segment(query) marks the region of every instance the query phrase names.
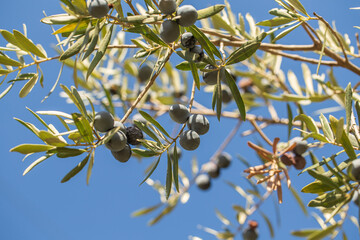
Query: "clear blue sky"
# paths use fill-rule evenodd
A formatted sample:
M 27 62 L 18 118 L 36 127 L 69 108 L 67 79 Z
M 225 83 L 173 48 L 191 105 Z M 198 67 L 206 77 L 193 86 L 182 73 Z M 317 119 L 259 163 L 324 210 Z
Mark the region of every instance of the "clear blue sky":
M 85 182 L 85 170 L 66 184 L 59 183 L 63 176 L 82 159 L 76 158 L 61 159 L 55 158 L 47 160 L 23 178 L 22 173 L 32 159 L 21 161 L 23 156 L 16 153 L 9 153 L 9 149 L 21 143 L 36 143 L 37 139 L 27 130 L 12 118 L 16 117 L 31 122 L 36 122 L 25 106 L 35 110 L 57 110 L 71 113 L 76 109 L 60 98 L 58 89 L 46 102 L 40 104 L 41 99 L 46 95 L 56 79 L 60 65 L 57 61 L 43 66 L 45 76 L 44 89 L 37 85 L 32 93 L 24 99 L 18 99 L 19 84 L 4 99 L 0 100 L 0 130 L 2 134 L 0 148 L 0 239 L 12 240 L 29 239 L 45 240 L 112 239 L 136 240 L 149 239 L 164 240 L 162 239 L 185 240 L 190 234 L 206 239 L 216 239 L 212 236 L 199 229 L 199 225 L 221 230 L 222 224 L 216 217 L 214 211 L 215 207 L 236 224 L 235 215 L 231 207 L 234 204 L 242 205 L 245 201 L 224 183 L 228 180 L 247 188 L 242 173 L 244 166 L 235 157 L 238 153 L 255 164 L 259 163 L 255 155 L 246 145 L 246 141 L 260 139 L 256 134 L 244 139 L 238 134 L 226 150 L 235 158 L 230 169 L 223 171 L 220 178 L 214 181 L 211 191 L 202 192 L 193 187 L 190 191 L 191 195 L 189 202 L 185 205 L 180 205 L 157 225 L 149 227 L 145 224 L 153 215 L 137 218 L 130 218 L 131 211 L 160 202 L 158 194 L 146 185 L 138 186 L 142 179 L 144 170 L 152 160 L 147 158 L 140 163 L 134 159 L 125 164 L 121 164 L 114 160 L 109 152 L 101 147 L 96 152 L 92 178 L 89 187 Z M 8 30 L 17 29 L 22 31 L 22 24 L 26 22 L 29 38 L 40 43 L 48 50 L 50 57 L 56 54 L 50 50 L 52 43 L 57 43 L 48 25 L 40 23 L 44 10 L 49 15 L 63 12 L 58 1 L 47 1 L 43 0 L 31 1 L 20 0 L 3 2 L 0 11 L 0 28 Z M 284 188 L 284 203 L 279 206 L 281 221 L 278 225 L 273 203 L 274 199 L 270 199 L 260 208 L 269 216 L 275 227 L 275 239 L 294 239 L 289 235 L 290 230 L 318 227 L 312 216 L 305 217 L 288 190 Z M 348 32 L 353 43 L 355 30 L 352 25 L 359 25 L 360 11 L 349 10 L 349 7 L 360 6 L 360 1 L 346 0 L 342 1 L 330 0 L 302 0 L 309 13 L 315 11 L 329 21 L 336 20 L 337 27 L 342 33 Z M 211 131 L 203 137 L 198 151 L 185 153 L 180 163 L 181 168 L 190 176 L 190 160 L 195 154 L 201 163 L 206 162 L 235 124 L 235 120 L 221 119 L 221 126 L 215 118 L 211 118 Z M 274 1 L 266 0 L 247 1 L 230 0 L 234 12 L 241 12 L 244 16 L 248 11 L 258 21 L 270 18 L 268 10 L 277 6 Z M 345 71 L 335 71 L 342 85 L 359 82 L 359 77 Z M 300 190 L 302 186 L 310 181 L 306 174 L 300 176 L 292 169 L 291 174 L 294 187 Z M 260 222 L 260 240 L 270 239 L 269 231 L 260 215 L 256 214 L 250 218 Z M 161 161 L 152 178 L 165 182 L 166 161 Z M 287 127 L 275 127 L 265 130 L 272 137 L 278 136 L 285 140 Z M 300 29 L 288 36 L 291 41 L 309 43 L 308 39 L 302 40 L 304 33 Z M 348 221 L 345 226 L 349 239 L 355 239 L 358 235 L 356 227 Z M 61 83 L 71 86 L 72 82 L 71 71 L 66 70 L 61 78 Z M 195 7 L 199 9 L 222 1 L 197 1 Z M 292 68 L 297 74 L 301 68 L 299 63 L 291 61 L 286 64 L 286 68 Z M 210 95 L 204 95 L 200 102 L 209 106 L 211 99 Z M 350 213 L 354 215 L 358 211 L 354 204 L 350 204 Z M 168 129 L 173 128 L 169 119 L 163 119 L 163 123 L 168 125 Z M 245 124 L 241 127 L 240 132 L 250 128 L 249 124 Z M 312 196 L 303 194 L 306 204 Z M 328 151 L 320 150 L 315 154 L 328 154 Z M 0 47 L 5 45 L 4 39 L 0 37 Z M 192 4 L 192 1 L 185 0 L 183 4 Z

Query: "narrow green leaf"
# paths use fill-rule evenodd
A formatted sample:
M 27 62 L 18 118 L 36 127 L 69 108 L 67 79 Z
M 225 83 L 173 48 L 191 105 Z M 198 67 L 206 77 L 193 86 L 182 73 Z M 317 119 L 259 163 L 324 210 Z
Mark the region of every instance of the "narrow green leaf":
M 331 225 L 328 227 L 319 231 L 320 232 L 316 232 L 310 235 L 309 235 L 307 240 L 318 240 L 322 239 L 330 234 L 335 231 L 336 228 L 339 227 L 339 224 L 337 223 L 333 225 Z
M 101 41 L 99 47 L 99 48 L 96 54 L 92 60 L 89 67 L 86 76 L 86 80 L 90 76 L 93 71 L 105 54 L 107 48 L 110 42 L 113 29 L 113 26 L 115 25 L 111 25 L 111 26 L 104 37 Z
M 44 152 L 55 148 L 54 146 L 38 144 L 22 144 L 10 149 L 10 152 L 18 152 L 23 154 L 27 154 L 40 152 Z
M 260 26 L 275 27 L 281 25 L 286 24 L 295 20 L 291 18 L 277 17 L 275 17 L 275 18 L 267 20 L 262 21 L 257 23 L 256 25 Z
M 349 83 L 346 88 L 345 91 L 345 101 L 346 119 L 346 132 L 348 135 L 350 128 L 351 123 L 352 105 L 352 90 L 351 83 Z
M 4 65 L 18 67 L 23 65 L 23 64 L 6 56 L 2 55 L 0 55 L 0 64 L 3 64 Z
M 28 166 L 23 173 L 23 177 L 24 176 L 36 166 L 47 159 L 54 155 L 55 154 L 48 154 L 46 155 L 41 157 L 36 160 L 30 165 L 29 164 L 29 168 Z
M 36 126 L 31 123 L 25 122 L 22 120 L 17 118 L 13 118 L 17 121 L 26 127 L 32 132 L 36 135 L 39 136 L 39 129 L 35 127 Z
M 174 151 L 173 158 L 171 159 L 173 162 L 173 171 L 172 169 L 173 174 L 173 178 L 175 187 L 178 193 L 179 191 L 180 193 L 179 187 L 179 183 L 178 170 L 179 172 L 178 165 L 178 160 L 177 149 L 176 142 L 174 146 Z M 170 156 L 169 152 L 167 152 L 168 156 L 168 158 L 170 158 Z
M 67 146 L 66 140 L 65 142 L 64 139 L 58 136 L 56 136 L 52 133 L 47 131 L 40 130 L 38 134 L 39 138 L 45 142 L 47 144 L 52 146 L 61 147 Z
M 10 32 L 6 30 L 0 30 L 0 32 L 4 39 L 8 42 L 20 48 L 20 46 L 18 46 L 18 43 L 14 35 Z
M 195 63 L 193 62 L 189 62 L 189 63 L 191 70 L 196 86 L 199 91 L 200 89 L 200 78 L 199 80 L 198 70 Z
M 81 115 L 77 113 L 73 113 L 72 116 L 75 124 L 80 134 L 88 143 L 92 143 L 94 139 L 92 128 L 89 122 L 86 118 Z
M 302 22 L 300 22 L 295 25 L 284 30 L 275 37 L 272 41 L 273 42 L 275 42 L 286 36 L 288 34 L 294 30 L 302 24 Z
M 168 137 L 170 138 L 170 136 L 164 128 L 151 116 L 147 113 L 143 111 L 139 110 L 139 113 L 148 121 L 152 124 L 163 133 Z
M 84 43 L 85 37 L 85 35 L 81 37 L 74 43 L 63 53 L 61 55 L 59 60 L 62 61 L 63 61 L 77 54 L 81 49 Z
M 206 36 L 203 32 L 194 25 L 193 25 L 188 28 L 194 36 L 208 54 L 210 58 L 214 61 L 215 61 L 214 57 L 214 53 L 220 60 L 222 57 L 220 52 L 216 47 Z
M 321 228 L 320 230 L 318 229 L 304 229 L 302 230 L 296 231 L 292 231 L 291 234 L 298 237 L 306 237 L 313 234 L 321 231 Z
M 305 114 L 301 114 L 297 116 L 294 118 L 294 122 L 295 121 L 299 120 L 305 123 L 307 128 L 310 129 L 308 130 L 315 133 L 319 133 L 319 130 L 314 121 L 312 118 Z
M 75 87 L 71 86 L 71 90 L 73 95 L 76 99 L 78 104 L 79 104 L 81 113 L 84 118 L 89 119 L 87 115 L 87 111 L 84 103 L 80 95 Z
M 166 199 L 168 199 L 170 195 L 172 187 L 172 165 L 171 160 L 168 154 L 167 174 L 166 175 L 166 187 L 165 185 L 166 193 Z
M 289 103 L 287 103 L 287 107 L 288 119 L 288 139 L 290 139 L 292 129 L 293 123 L 292 124 L 293 120 L 293 114 Z
M 36 74 L 28 81 L 27 82 L 20 91 L 19 93 L 19 97 L 22 98 L 26 97 L 31 91 L 37 82 L 38 80 L 38 74 Z
M 358 124 L 360 124 L 360 102 L 358 101 L 355 102 L 355 107 L 357 114 Z
M 146 124 L 143 123 L 139 121 L 135 120 L 134 122 L 136 126 L 144 132 L 151 138 L 157 142 L 161 145 L 163 144 L 161 142 L 154 132 L 149 129 Z
M 99 38 L 100 26 L 99 21 L 98 21 L 95 27 L 95 29 L 92 35 L 92 37 L 89 45 L 88 46 L 86 51 L 82 58 L 82 60 L 84 60 L 91 55 L 91 54 L 94 50 L 97 44 Z
M 141 185 L 150 177 L 157 167 L 160 161 L 161 157 L 161 154 L 156 161 L 152 168 L 148 174 L 145 178 L 139 185 Z
M 198 20 L 210 17 L 222 11 L 225 7 L 225 5 L 219 4 L 212 6 L 202 9 L 201 9 L 197 11 L 198 15 Z
M 334 206 L 346 200 L 346 195 L 338 193 L 333 192 L 329 192 L 321 195 L 314 199 L 309 202 L 308 205 L 310 207 L 322 207 L 329 208 Z
M 234 99 L 236 103 L 242 119 L 244 122 L 246 119 L 246 110 L 244 102 L 241 96 L 238 88 L 235 82 L 230 73 L 226 70 L 225 73 L 227 83 L 230 89 Z
M 94 164 L 94 157 L 95 151 L 92 151 L 90 154 L 90 161 L 88 167 L 86 181 L 87 185 L 89 185 L 90 178 L 92 173 L 92 169 Z
M 298 204 L 306 216 L 308 215 L 308 212 L 306 207 L 302 200 L 302 199 L 299 195 L 297 191 L 292 187 L 290 187 L 291 192 L 295 198 Z
M 262 41 L 267 35 L 266 33 L 262 33 L 254 39 L 252 40 L 250 40 L 244 44 L 239 48 L 233 52 L 231 54 L 228 58 L 226 64 L 227 65 L 229 65 L 237 63 L 246 59 L 253 55 L 260 46 Z
M 0 99 L 1 99 L 10 91 L 14 84 L 14 82 L 6 88 L 1 94 L 0 92 Z
M 299 0 L 285 0 L 285 2 L 286 2 L 297 10 L 304 14 L 304 15 L 309 16 L 302 4 L 301 4 Z
M 42 58 L 46 58 L 46 57 L 42 51 L 29 39 L 26 37 L 20 32 L 16 30 L 13 30 L 13 33 L 17 43 L 21 45 L 23 50 L 33 53 L 33 54 Z
M 64 147 L 57 147 L 54 151 L 58 152 L 56 153 L 57 157 L 62 158 L 74 157 L 82 154 L 87 151 L 80 149 Z
M 313 177 L 329 187 L 337 189 L 339 191 L 341 191 L 336 183 L 332 181 L 332 179 L 328 177 L 323 174 L 320 174 L 313 170 L 309 170 L 308 173 Z
M 133 148 L 132 151 L 134 153 L 139 155 L 143 157 L 151 157 L 159 155 L 160 154 L 151 150 L 146 150 L 137 148 Z
M 70 119 L 72 119 L 72 116 L 69 114 L 59 111 L 36 111 L 37 114 L 44 115 L 56 116 L 65 118 Z
M 224 224 L 230 226 L 228 225 L 232 225 L 231 224 L 230 220 L 225 217 L 219 210 L 215 209 L 215 213 L 219 220 Z
M 67 173 L 61 181 L 61 183 L 64 183 L 68 181 L 77 174 L 84 168 L 87 163 L 89 159 L 90 155 L 87 155 L 83 160 L 68 173 Z
M 216 109 L 217 118 L 220 122 L 221 115 L 222 105 L 222 93 L 221 86 L 220 71 L 218 71 L 217 83 L 216 88 L 217 88 Z
M 320 117 L 319 117 L 321 125 L 322 125 L 323 132 L 326 138 L 332 143 L 334 142 L 334 136 L 329 123 L 326 117 L 321 113 Z

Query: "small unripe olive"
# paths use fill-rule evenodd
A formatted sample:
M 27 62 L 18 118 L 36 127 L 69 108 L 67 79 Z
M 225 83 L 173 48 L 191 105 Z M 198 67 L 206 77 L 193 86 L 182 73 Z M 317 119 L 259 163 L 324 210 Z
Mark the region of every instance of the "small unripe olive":
M 181 45 L 185 48 L 189 48 L 189 49 L 194 47 L 196 43 L 196 39 L 191 32 L 184 32 L 186 33 L 182 34 L 181 39 Z
M 242 233 L 243 239 L 244 240 L 257 240 L 258 236 L 257 229 L 249 227 L 248 227 L 244 229 Z
M 126 128 L 126 132 L 127 142 L 132 145 L 137 145 L 141 143 L 137 140 L 139 139 L 143 139 L 143 134 L 141 130 L 136 126 L 131 126 Z
M 121 131 L 126 134 L 126 129 L 125 125 L 121 122 L 119 121 L 115 121 L 114 124 L 114 129 L 116 127 L 120 127 L 120 131 Z
M 360 159 L 357 159 L 352 161 L 352 166 L 351 173 L 354 178 L 358 181 L 360 181 Z
M 91 0 L 88 7 L 88 11 L 91 16 L 97 18 L 101 18 L 105 16 L 108 12 L 110 8 L 109 9 L 108 2 L 105 0 Z
M 160 27 L 160 35 L 163 41 L 167 43 L 171 43 L 175 41 L 180 35 L 180 31 L 178 23 L 174 21 L 168 20 L 164 20 Z
M 295 155 L 294 159 L 295 161 L 294 167 L 299 170 L 300 170 L 304 169 L 306 165 L 306 161 L 304 157 L 300 155 Z
M 195 131 L 191 130 L 185 130 L 180 136 L 180 145 L 186 150 L 192 151 L 193 150 L 197 149 L 200 144 L 200 138 L 198 134 Z
M 208 85 L 213 85 L 217 84 L 217 82 L 219 70 L 213 70 L 215 71 L 207 72 L 203 72 L 203 81 Z M 220 69 L 220 75 L 219 73 L 220 80 L 224 79 L 225 76 L 224 69 Z M 209 70 L 216 69 L 216 67 L 212 65 L 208 64 L 209 65 L 206 65 L 204 69 Z
M 202 165 L 202 170 L 207 173 L 208 173 L 208 175 L 212 178 L 217 178 L 220 174 L 220 169 L 216 163 L 212 162 L 208 162 Z
M 127 141 L 127 138 L 124 132 L 120 131 L 118 131 L 111 137 L 109 141 L 105 143 L 105 145 L 109 150 L 114 151 L 119 151 L 123 150 L 126 145 Z
M 301 140 L 303 139 L 300 137 L 296 137 L 292 139 L 291 139 L 289 144 L 292 145 L 294 143 L 296 143 L 296 145 L 294 149 L 293 150 L 294 153 L 298 155 L 301 155 L 307 151 L 308 147 L 307 144 L 309 143 L 305 140 Z
M 143 64 L 139 70 L 138 73 L 138 80 L 142 83 L 143 83 L 147 82 L 150 78 L 152 74 L 153 70 L 153 69 L 150 65 L 146 64 Z
M 187 122 L 187 125 L 190 130 L 194 130 L 196 132 L 200 135 L 202 135 L 208 132 L 209 128 L 209 123 L 208 119 L 204 116 L 200 114 L 191 114 Z
M 167 151 L 169 151 L 169 155 L 171 159 L 174 159 L 175 149 L 176 148 L 172 147 Z M 181 158 L 182 154 L 182 152 L 180 148 L 178 147 L 176 147 L 177 157 L 179 159 Z
M 106 132 L 112 129 L 114 125 L 114 119 L 110 112 L 102 111 L 97 113 L 96 112 L 93 125 L 96 130 L 100 132 Z
M 179 25 L 183 26 L 184 27 L 188 27 L 194 24 L 196 21 L 198 17 L 198 14 L 195 8 L 191 5 L 184 5 L 180 7 L 179 7 L 176 13 L 177 15 L 182 17 L 179 19 L 178 20 Z
M 169 15 L 175 12 L 176 10 L 176 1 L 174 0 L 160 0 L 159 3 L 159 9 L 161 12 L 161 13 Z
M 221 168 L 227 168 L 231 163 L 232 158 L 230 154 L 226 152 L 223 152 L 215 158 L 215 163 Z
M 172 120 L 178 123 L 182 124 L 186 122 L 190 114 L 188 108 L 185 106 L 181 104 L 175 104 L 171 106 L 169 110 L 169 114 Z
M 131 148 L 127 143 L 123 150 L 119 151 L 111 151 L 111 152 L 115 159 L 123 163 L 128 161 L 130 158 L 132 154 Z
M 191 53 L 195 54 L 194 59 L 195 57 L 194 62 L 201 62 L 204 58 L 204 52 L 202 47 L 197 45 L 195 46 L 189 50 Z
M 210 177 L 206 174 L 201 174 L 197 176 L 195 180 L 196 185 L 202 190 L 206 190 L 210 188 L 211 184 Z
M 286 153 L 282 155 L 280 159 L 282 163 L 283 163 L 287 166 L 290 166 L 295 164 L 295 160 L 293 156 L 287 153 Z

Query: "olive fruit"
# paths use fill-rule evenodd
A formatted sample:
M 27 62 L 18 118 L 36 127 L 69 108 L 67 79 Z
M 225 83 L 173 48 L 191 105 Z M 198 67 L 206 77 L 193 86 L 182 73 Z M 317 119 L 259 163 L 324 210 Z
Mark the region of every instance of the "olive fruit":
M 196 185 L 202 190 L 206 190 L 210 188 L 211 184 L 210 177 L 206 174 L 201 174 L 197 176 L 195 180 Z
M 191 130 L 187 130 L 183 132 L 182 132 L 180 136 L 180 145 L 186 150 L 192 151 L 193 150 L 197 149 L 200 144 L 200 137 L 195 131 Z
M 137 145 L 141 143 L 137 140 L 139 139 L 143 139 L 143 134 L 141 130 L 136 126 L 131 126 L 126 128 L 126 132 L 127 142 L 132 145 Z
M 187 125 L 189 129 L 194 131 L 200 135 L 202 135 L 208 132 L 209 128 L 209 123 L 208 119 L 204 116 L 200 114 L 191 114 L 187 122 Z
M 212 162 L 208 162 L 202 165 L 202 170 L 208 174 L 211 178 L 217 178 L 220 174 L 220 169 L 216 163 Z
M 119 151 L 123 150 L 126 145 L 127 141 L 127 138 L 124 132 L 120 131 L 117 131 L 110 139 L 110 140 L 105 143 L 105 146 L 112 151 Z
M 176 10 L 176 1 L 174 0 L 160 0 L 159 3 L 159 9 L 161 12 L 161 13 L 169 15 L 175 12 Z
M 150 65 L 146 64 L 145 64 L 141 66 L 138 72 L 138 80 L 142 83 L 146 83 L 150 78 L 152 74 L 153 70 L 153 69 Z
M 120 127 L 120 131 L 121 131 L 126 134 L 126 129 L 125 125 L 121 122 L 119 121 L 115 121 L 114 124 L 114 129 L 116 127 Z
M 225 85 L 223 85 L 222 87 L 221 85 L 222 95 L 222 102 L 224 103 L 228 103 L 232 101 L 232 95 L 231 91 L 229 87 Z
M 256 240 L 258 237 L 257 229 L 249 227 L 248 227 L 244 229 L 242 233 L 243 239 L 244 240 Z
M 101 18 L 105 16 L 108 12 L 110 8 L 109 9 L 108 2 L 105 0 L 91 0 L 88 7 L 88 11 L 91 16 L 97 18 Z
M 181 104 L 175 104 L 170 107 L 169 112 L 170 118 L 174 121 L 181 124 L 185 123 L 187 121 L 190 114 L 188 108 L 185 106 Z
M 145 124 L 147 123 L 147 121 L 140 113 L 136 113 L 132 118 L 133 121 L 137 121 Z
M 175 149 L 175 147 L 172 147 L 168 150 L 170 158 L 173 159 L 174 159 Z M 180 159 L 182 155 L 182 152 L 180 148 L 178 147 L 176 147 L 177 158 Z
M 214 85 L 218 82 L 217 81 L 219 70 L 213 70 L 215 71 L 207 72 L 203 72 L 203 81 L 208 85 Z M 209 65 L 206 65 L 204 69 L 209 70 L 217 69 L 216 68 L 216 67 L 212 65 L 208 64 Z M 223 68 L 222 70 L 221 68 L 219 76 L 221 80 L 224 79 L 225 76 Z
M 179 18 L 178 21 L 179 25 L 183 26 L 184 27 L 188 27 L 194 24 L 196 21 L 198 17 L 198 14 L 195 8 L 191 5 L 184 5 L 180 7 L 179 7 L 176 14 L 178 15 L 176 16 L 181 16 L 180 20 Z
M 355 204 L 359 206 L 359 202 L 360 198 L 359 200 L 360 196 L 359 198 L 360 193 L 359 195 L 360 191 L 359 193 L 360 190 L 355 190 L 354 194 L 353 195 L 352 200 Z
M 197 45 L 192 48 L 190 48 L 190 52 L 194 54 L 195 55 L 194 58 L 194 62 L 201 62 L 204 58 L 204 52 L 202 47 Z
M 351 173 L 355 180 L 356 179 L 358 181 L 360 181 L 360 159 L 355 159 L 357 160 L 353 160 L 352 163 L 352 168 Z
M 171 43 L 175 41 L 180 35 L 180 31 L 178 23 L 174 21 L 168 20 L 164 20 L 160 27 L 160 35 L 163 41 L 164 41 L 167 43 Z
M 124 148 L 120 151 L 111 151 L 111 152 L 115 159 L 123 163 L 128 161 L 130 158 L 132 154 L 131 148 L 127 143 Z
M 182 34 L 181 39 L 181 45 L 185 48 L 189 48 L 189 49 L 194 47 L 196 43 L 196 39 L 191 32 L 184 32 L 186 33 Z
M 295 155 L 294 159 L 295 161 L 294 167 L 299 170 L 300 170 L 304 169 L 306 165 L 306 161 L 304 157 L 300 155 Z
M 106 132 L 112 129 L 114 125 L 114 119 L 112 115 L 109 112 L 103 111 L 96 113 L 94 120 L 93 125 L 96 130 L 100 132 Z
M 294 155 L 291 155 L 286 153 L 282 155 L 280 159 L 282 163 L 283 163 L 287 166 L 290 166 L 295 164 L 295 160 L 293 156 Z
M 232 158 L 230 154 L 226 152 L 223 152 L 215 158 L 215 163 L 221 168 L 226 168 L 230 165 L 231 161 Z
M 302 140 L 302 138 L 300 137 L 296 137 L 290 140 L 290 145 L 293 145 L 291 144 L 296 143 L 296 145 L 293 150 L 293 152 L 297 155 L 301 155 L 306 152 L 308 148 L 307 143 L 307 141 L 306 140 Z

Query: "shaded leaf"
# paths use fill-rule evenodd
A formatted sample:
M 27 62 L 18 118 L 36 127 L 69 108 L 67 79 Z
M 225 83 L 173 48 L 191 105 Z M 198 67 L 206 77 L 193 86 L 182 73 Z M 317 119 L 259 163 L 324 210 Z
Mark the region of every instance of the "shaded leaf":
M 241 96 L 238 88 L 234 80 L 227 70 L 225 70 L 225 72 L 226 80 L 231 91 L 233 97 L 235 101 L 239 111 L 241 117 L 244 122 L 246 119 L 246 110 L 244 102 Z
M 80 163 L 67 174 L 64 177 L 61 181 L 61 183 L 64 183 L 68 181 L 77 174 L 84 168 L 87 163 L 89 159 L 90 155 L 87 155 Z

